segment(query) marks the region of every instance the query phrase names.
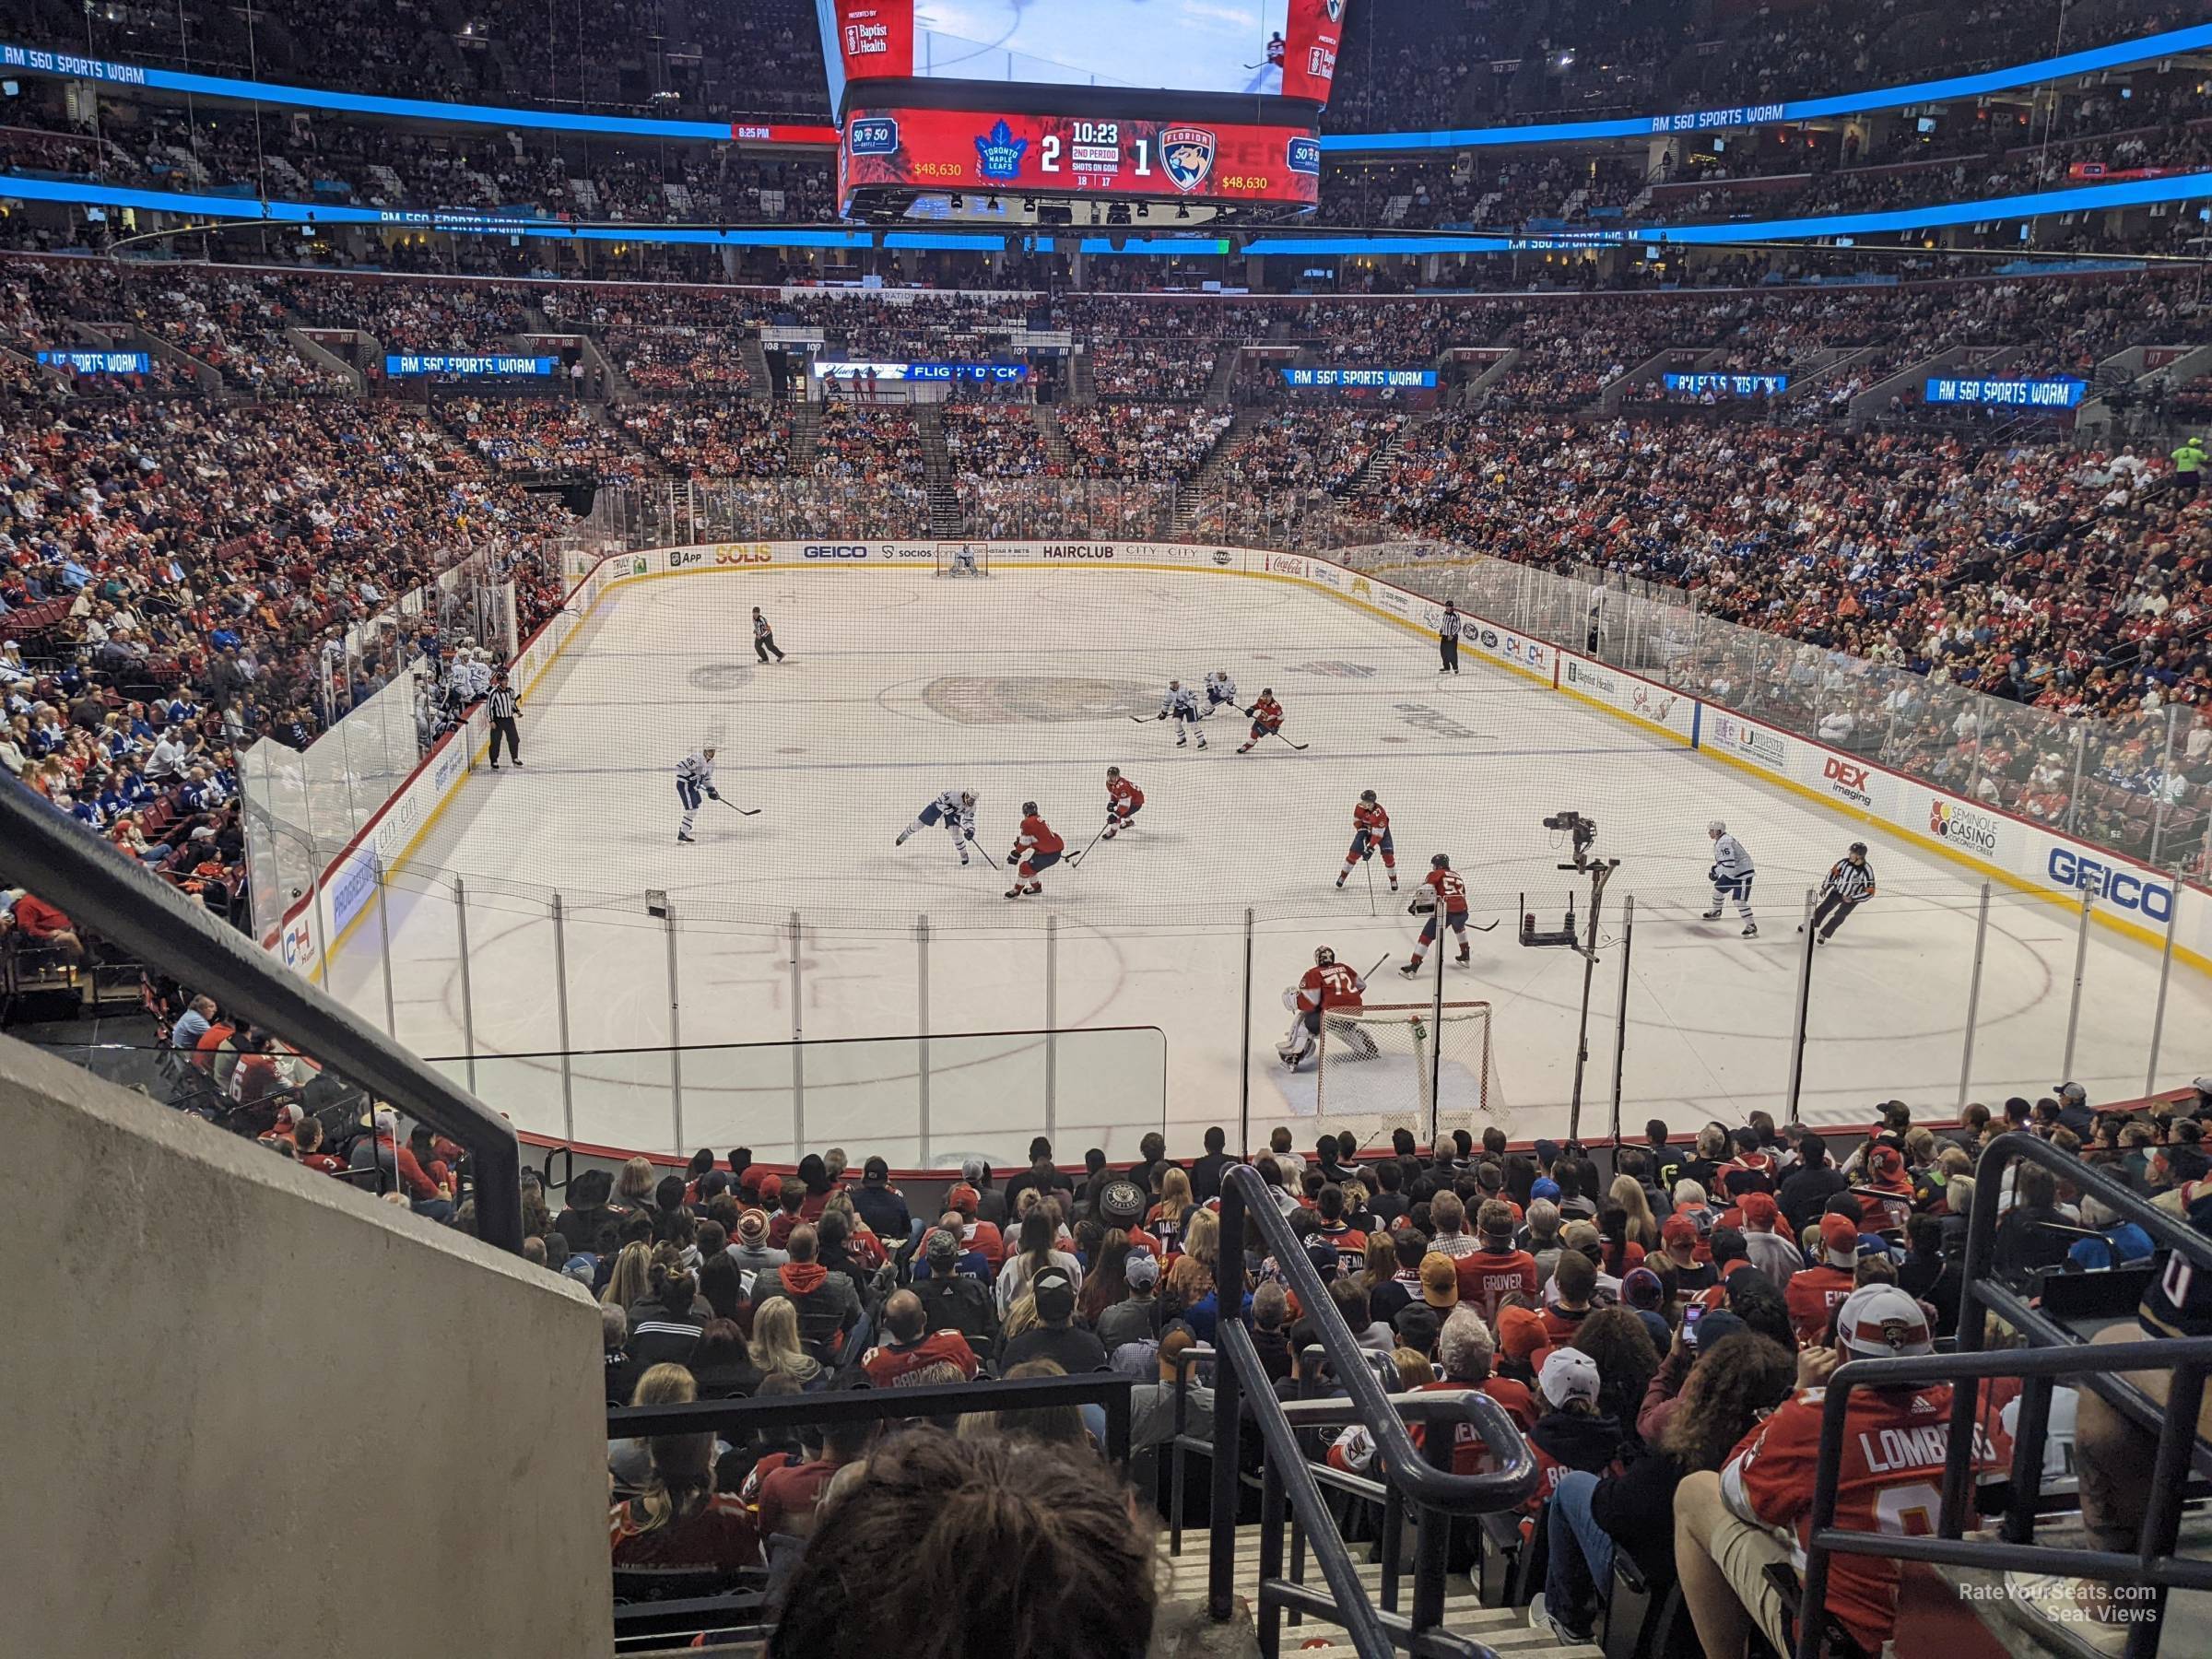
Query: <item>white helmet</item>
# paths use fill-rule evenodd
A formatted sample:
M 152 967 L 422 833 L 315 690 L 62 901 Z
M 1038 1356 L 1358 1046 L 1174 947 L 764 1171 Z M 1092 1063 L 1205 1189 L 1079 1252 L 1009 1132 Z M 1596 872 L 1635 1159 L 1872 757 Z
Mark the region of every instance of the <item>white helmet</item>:
M 1725 833 L 1726 828 L 1724 821 L 1716 819 L 1710 822 L 1708 828 L 1709 837 L 1717 838 Z
M 980 803 L 980 797 L 974 791 L 962 791 L 960 796 L 962 803 L 971 806 L 974 806 Z

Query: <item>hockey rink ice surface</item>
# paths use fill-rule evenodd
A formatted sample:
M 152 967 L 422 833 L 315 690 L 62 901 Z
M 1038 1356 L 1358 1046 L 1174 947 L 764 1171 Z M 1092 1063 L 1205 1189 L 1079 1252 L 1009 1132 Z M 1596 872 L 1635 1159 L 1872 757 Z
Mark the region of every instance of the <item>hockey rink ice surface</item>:
M 1313 1077 L 1282 1067 L 1283 996 L 1324 943 L 1360 971 L 1385 955 L 1370 1002 L 1427 1000 L 1394 973 L 1419 925 L 1404 902 L 1438 850 L 1467 877 L 1476 919 L 1471 968 L 1445 970 L 1446 998 L 1488 1001 L 1509 1134 L 1561 1135 L 1567 1126 L 1584 965 L 1576 953 L 1517 944 L 1518 895 L 1552 928 L 1575 884 L 1541 818 L 1569 808 L 1597 819 L 1596 853 L 1622 861 L 1607 898 L 1606 934 L 1636 897 L 1621 1118 L 1630 1135 L 1655 1114 L 1677 1129 L 1785 1105 L 1805 893 L 1855 839 L 1867 839 L 1881 890 L 1816 958 L 1802 1100 L 1809 1121 L 1862 1122 L 1888 1097 L 1945 1117 L 1958 1102 L 1980 876 L 1479 662 L 1440 677 L 1434 645 L 1358 609 L 1290 586 L 1198 571 L 1012 570 L 971 581 L 874 567 L 669 577 L 614 589 L 523 706 L 525 771 L 476 771 L 392 882 L 390 947 L 397 1036 L 427 1056 L 464 1052 L 455 873 L 465 882 L 478 1092 L 525 1129 L 655 1152 L 742 1144 L 785 1156 L 792 1141 L 792 1053 L 781 1046 L 699 1054 L 695 1044 L 787 1044 L 794 1034 L 792 912 L 801 916 L 795 1026 L 810 1045 L 805 1056 L 804 1138 L 941 1165 L 973 1148 L 1013 1161 L 1048 1119 L 1064 1159 L 1094 1144 L 1121 1159 L 1163 1123 L 1173 1152 L 1195 1153 L 1205 1124 L 1236 1125 L 1245 1019 L 1243 910 L 1254 910 L 1251 1122 L 1254 1134 L 1314 1112 Z M 2077 930 L 2069 908 L 1994 887 L 1971 1067 L 1971 1099 L 2045 1094 L 2062 1080 Z M 2159 967 L 2155 950 L 2092 926 L 2072 1072 L 2097 1100 L 2141 1094 Z M 1074 851 L 1102 824 L 1107 765 L 1119 764 L 1147 795 L 1138 825 L 1022 900 L 1003 899 L 1020 802 L 1032 798 Z M 1205 723 L 1208 749 L 1179 748 L 1155 712 L 1167 680 L 1230 670 L 1244 701 L 1271 685 L 1304 754 L 1274 741 L 1238 756 L 1248 723 L 1227 710 Z M 570 1050 L 649 1049 L 671 1041 L 668 931 L 643 906 L 651 888 L 673 904 L 684 1088 L 676 1124 L 665 1054 L 579 1054 L 562 1097 L 549 895 L 563 895 Z M 1710 818 L 1724 818 L 1756 861 L 1759 938 L 1703 920 Z M 2177 962 L 2164 1029 L 2161 1087 L 2212 1068 L 2212 983 Z M 1607 1131 L 1621 960 L 1604 947 L 1594 976 L 1583 1132 Z M 1404 894 L 1388 895 L 1379 858 L 1336 890 L 1356 799 L 1371 787 L 1391 813 Z M 980 793 L 979 862 L 963 869 L 941 828 L 892 846 L 919 807 L 947 787 Z M 674 767 L 712 742 L 723 796 L 759 817 L 705 803 L 695 845 L 678 845 Z M 370 914 L 334 964 L 336 990 L 382 1023 L 380 930 Z M 958 1033 L 1035 1030 L 1158 1028 L 1058 1040 L 1048 1114 L 1042 1038 L 959 1039 Z M 791 660 L 756 665 L 748 617 L 758 603 Z M 913 1034 L 931 1032 L 925 1103 Z

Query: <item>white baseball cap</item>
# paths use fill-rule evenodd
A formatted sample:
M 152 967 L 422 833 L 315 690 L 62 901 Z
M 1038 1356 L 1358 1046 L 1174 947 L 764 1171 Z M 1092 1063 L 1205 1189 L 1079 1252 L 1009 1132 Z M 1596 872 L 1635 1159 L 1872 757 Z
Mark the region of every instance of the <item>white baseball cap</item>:
M 1594 1360 L 1578 1349 L 1564 1347 L 1554 1350 L 1546 1359 L 1538 1374 L 1538 1386 L 1546 1401 L 1558 1407 L 1578 1399 L 1594 1406 L 1599 1398 L 1601 1379 Z
M 1855 1357 L 1880 1358 L 1930 1354 L 1935 1350 L 1926 1314 L 1916 1299 L 1895 1285 L 1875 1283 L 1859 1288 L 1843 1301 L 1837 1316 L 1838 1342 Z

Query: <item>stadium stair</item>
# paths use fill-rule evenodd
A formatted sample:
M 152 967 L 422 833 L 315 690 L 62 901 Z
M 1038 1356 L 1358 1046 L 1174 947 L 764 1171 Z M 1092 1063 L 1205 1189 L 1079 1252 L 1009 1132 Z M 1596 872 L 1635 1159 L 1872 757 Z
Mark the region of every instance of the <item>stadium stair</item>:
M 1038 405 L 1032 408 L 1032 418 L 1042 436 L 1047 453 L 1064 476 L 1075 471 L 1075 458 L 1062 430 L 1055 412 L 1049 406 Z
M 1069 385 L 1069 402 L 1077 406 L 1096 405 L 1098 398 L 1088 351 L 1080 350 L 1070 355 Z
M 1225 342 L 1218 349 L 1213 371 L 1203 401 L 1207 406 L 1227 407 L 1231 401 L 1230 391 L 1241 355 L 1241 349 Z
M 1562 1645 L 1548 1632 L 1530 1629 L 1527 1608 L 1485 1608 L 1473 1585 L 1465 1575 L 1455 1575 L 1448 1581 L 1443 1629 L 1487 1645 L 1507 1659 L 1600 1659 L 1596 1645 Z M 1177 1601 L 1204 1602 L 1207 1581 L 1207 1550 L 1204 1533 L 1186 1534 L 1182 1555 L 1169 1559 L 1169 1594 Z M 1311 1619 L 1294 1627 L 1286 1613 L 1280 1652 L 1329 1659 L 1352 1655 L 1355 1651 L 1340 1628 Z M 1237 1529 L 1235 1591 L 1241 1602 L 1256 1609 L 1261 1528 L 1252 1525 Z M 1358 1560 L 1358 1549 L 1354 1558 L 1363 1584 L 1379 1598 L 1382 1572 L 1379 1563 Z M 1410 1549 L 1406 1553 L 1407 1572 L 1400 1585 L 1400 1612 L 1409 1608 L 1412 1587 Z M 1319 1570 L 1309 1555 L 1306 1579 L 1317 1588 L 1323 1586 Z
M 1409 440 L 1428 424 L 1427 420 L 1418 417 L 1402 427 L 1387 444 L 1374 452 L 1345 493 L 1353 496 L 1371 496 L 1380 492 L 1395 469 L 1405 447 Z
M 789 472 L 794 477 L 809 475 L 817 455 L 820 411 L 818 405 L 802 398 L 793 398 L 790 403 L 791 436 Z

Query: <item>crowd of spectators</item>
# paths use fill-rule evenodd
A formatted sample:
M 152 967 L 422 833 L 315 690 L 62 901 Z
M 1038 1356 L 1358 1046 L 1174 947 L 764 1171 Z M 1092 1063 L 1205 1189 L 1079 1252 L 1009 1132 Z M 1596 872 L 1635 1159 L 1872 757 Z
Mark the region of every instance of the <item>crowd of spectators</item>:
M 1021 404 L 951 402 L 941 408 L 947 453 L 954 473 L 979 477 L 1040 477 L 1055 476 L 1064 470 L 1053 458 L 1032 406 Z
M 1061 414 L 1061 431 L 1075 457 L 1077 469 L 1088 477 L 1187 479 L 1197 473 L 1234 418 L 1229 411 L 1185 406 L 1125 404 L 1071 407 Z
M 646 1406 L 1112 1372 L 1131 1382 L 1129 1477 L 1140 1529 L 1169 1488 L 1163 1448 L 1174 1434 L 1214 1439 L 1211 1343 L 1233 1309 L 1279 1397 L 1346 1392 L 1318 1347 L 1324 1322 L 1344 1329 L 1400 1390 L 1474 1389 L 1490 1399 L 1526 1442 L 1539 1475 L 1518 1522 L 1546 1565 L 1529 1623 L 1563 1641 L 1587 1641 L 1617 1555 L 1632 1559 L 1658 1603 L 1678 1582 L 1686 1618 L 1709 1652 L 1736 1652 L 1751 1628 L 1787 1652 L 1783 1604 L 1764 1572 L 1806 1534 L 1827 1376 L 1852 1359 L 1924 1355 L 1959 1330 L 1967 1222 L 1994 1210 L 1994 1277 L 2026 1289 L 2043 1273 L 2097 1273 L 2153 1259 L 2150 1236 L 2065 1172 L 2025 1163 L 1983 1191 L 1976 1159 L 1998 1134 L 2019 1131 L 2212 1232 L 2205 1133 L 2212 1088 L 2179 1106 L 2098 1112 L 2074 1084 L 2041 1100 L 1969 1105 L 1955 1126 L 1931 1127 L 1892 1100 L 1868 1134 L 1709 1123 L 1685 1142 L 1655 1120 L 1603 1171 L 1578 1145 L 1456 1132 L 1425 1154 L 1403 1129 L 1384 1154 L 1326 1132 L 1306 1151 L 1281 1127 L 1246 1158 L 1329 1306 L 1310 1305 L 1271 1229 L 1224 1236 L 1219 1200 L 1236 1157 L 1217 1127 L 1198 1158 L 1176 1160 L 1154 1134 L 1126 1172 L 1092 1150 L 1079 1171 L 1060 1166 L 1044 1136 L 1010 1180 L 971 1159 L 941 1201 L 923 1206 L 876 1157 L 854 1169 L 841 1147 L 806 1156 L 787 1173 L 701 1148 L 680 1173 L 639 1159 L 577 1176 L 559 1214 L 524 1175 L 525 1258 L 589 1289 L 602 1308 L 602 1387 L 611 1405 Z M 651 1569 L 802 1583 L 822 1550 L 848 1559 L 854 1495 L 914 1459 L 937 1460 L 942 1430 L 829 1427 L 762 1433 L 609 1440 L 610 1555 L 616 1572 Z M 1941 1478 L 1951 1387 L 1860 1389 L 1848 1403 L 1838 1524 L 1877 1531 L 1894 1500 Z M 2077 1488 L 2092 1535 L 2127 1551 L 2140 1535 L 2150 1465 L 2142 1430 L 2062 1382 L 2047 1413 L 2043 1492 Z M 277 1112 L 264 1140 L 330 1171 L 383 1169 L 414 1208 L 453 1219 L 452 1149 L 386 1123 L 335 1154 Z M 1008 1446 L 1048 1446 L 1099 1480 L 1105 1417 L 1095 1406 L 992 1412 L 981 1397 L 950 1432 L 993 1479 Z M 1827 1612 L 1864 1652 L 1880 1652 L 1899 1620 L 1899 1565 L 1877 1554 L 1831 1557 Z M 2024 1396 L 2017 1379 L 1979 1383 L 1973 1468 L 1980 1508 L 2002 1512 Z M 2107 1340 L 2199 1328 L 2203 1297 L 2170 1275 Z M 1309 1454 L 1352 1474 L 1373 1471 L 1376 1436 L 1358 1422 L 1323 1438 Z M 1482 1439 L 1457 1433 L 1449 1464 L 1464 1475 L 1491 1466 Z M 2058 1605 L 2095 1608 L 2095 1589 L 2061 1582 Z
M 824 406 L 819 415 L 812 471 L 818 477 L 853 481 L 877 478 L 917 482 L 927 477 L 928 466 L 919 423 L 914 415 L 900 409 L 839 399 Z
M 437 406 L 439 418 L 498 472 L 529 474 L 589 474 L 607 482 L 623 482 L 638 474 L 638 458 L 622 444 L 619 435 L 594 408 L 560 398 L 525 395 L 497 397 L 461 395 L 441 400 Z
M 677 476 L 698 480 L 785 477 L 789 473 L 792 430 L 788 417 L 771 406 L 729 398 L 702 398 L 626 405 L 615 411 L 615 419 L 636 445 Z
M 1094 340 L 1088 354 L 1090 374 L 1099 395 L 1112 399 L 1149 399 L 1187 402 L 1202 397 L 1208 389 L 1216 367 L 1217 356 L 1211 343 L 1170 339 L 1117 340 Z

